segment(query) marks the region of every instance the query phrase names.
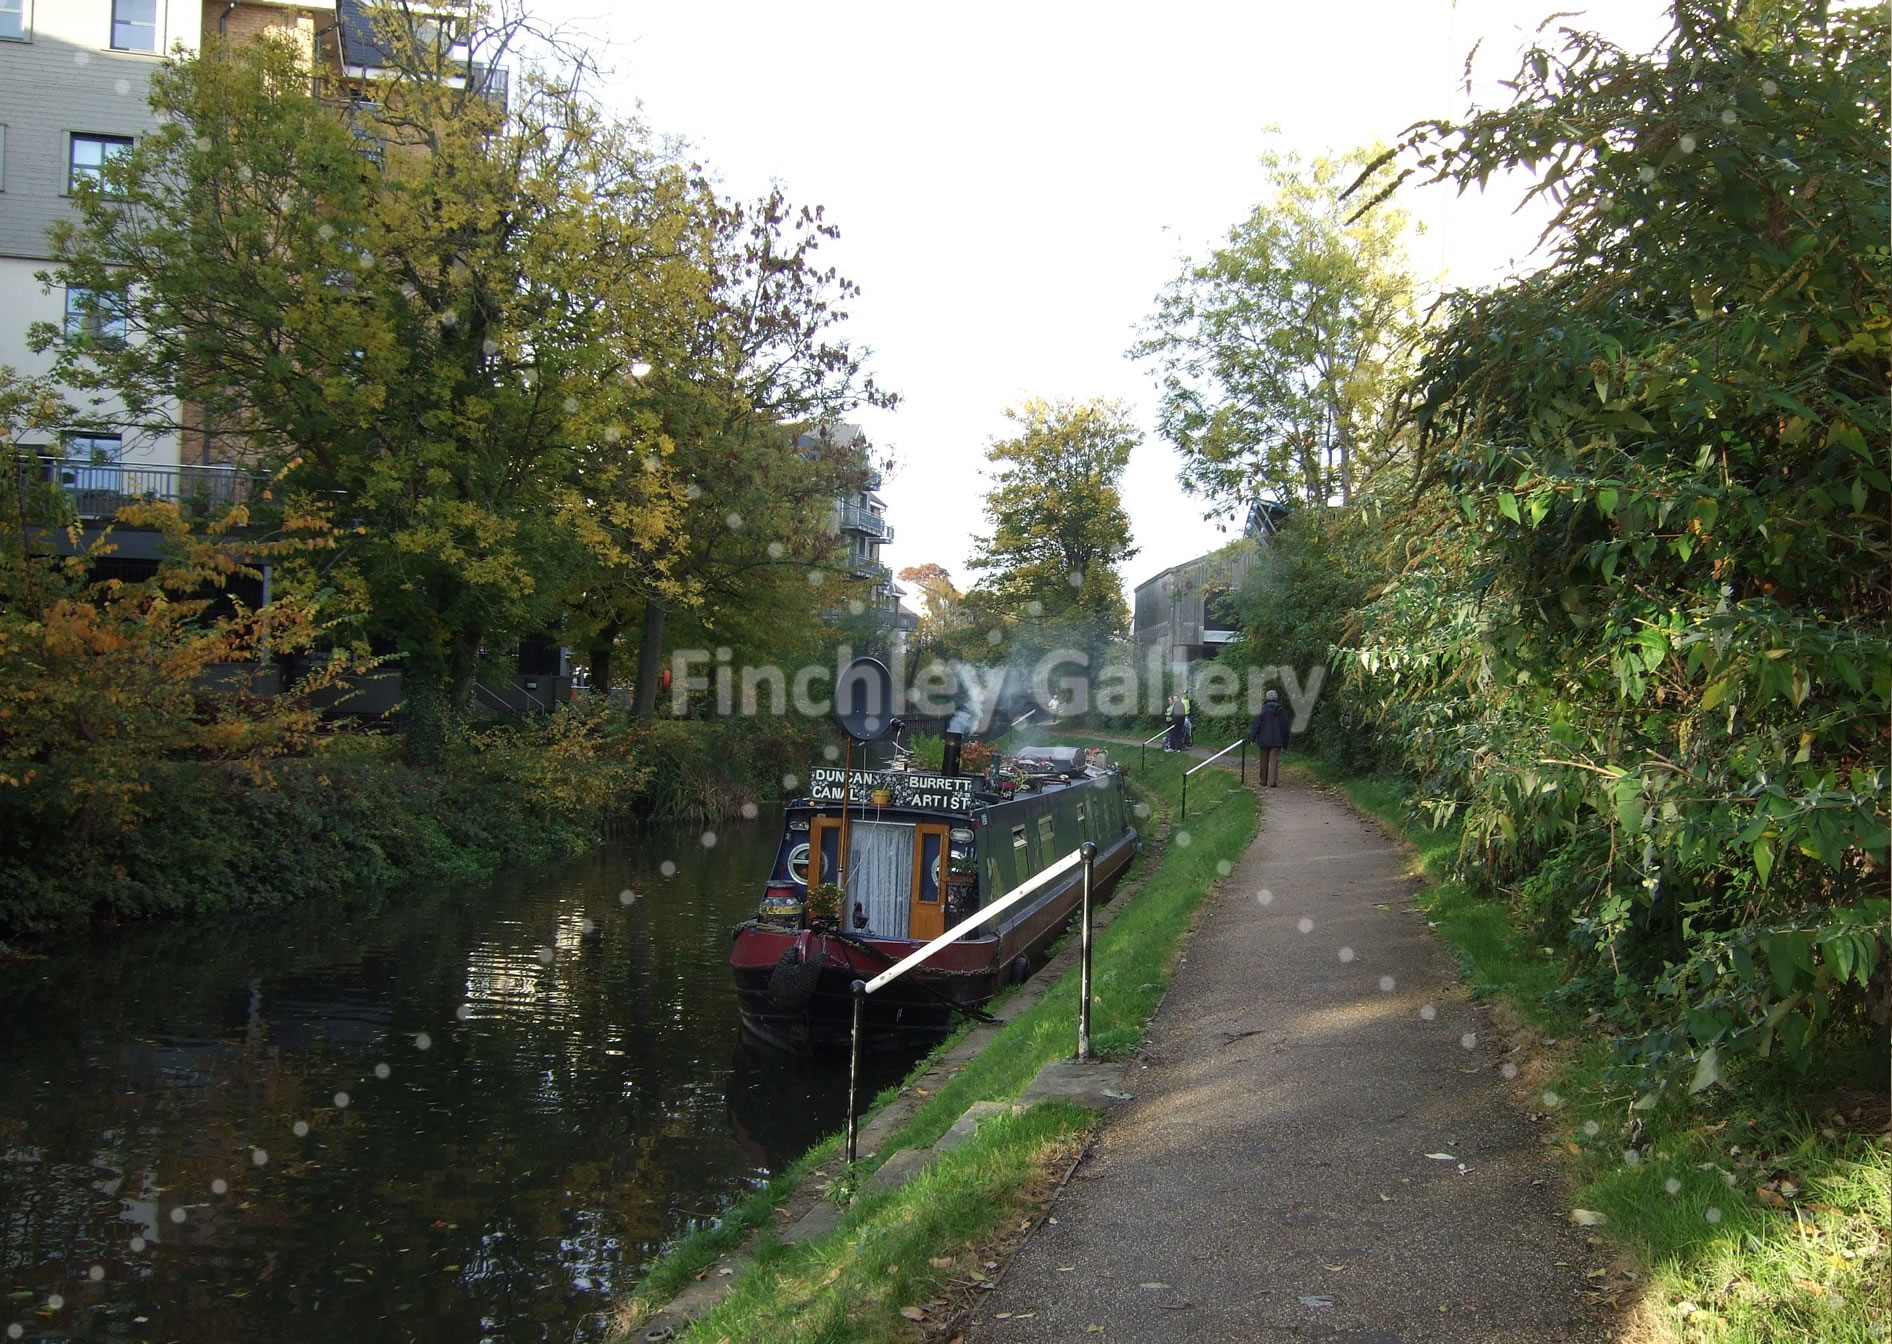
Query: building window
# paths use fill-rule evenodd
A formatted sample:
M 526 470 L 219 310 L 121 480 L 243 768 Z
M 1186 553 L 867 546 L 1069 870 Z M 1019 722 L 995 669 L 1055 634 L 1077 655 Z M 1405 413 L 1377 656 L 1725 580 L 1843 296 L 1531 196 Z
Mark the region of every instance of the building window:
M 84 182 L 104 190 L 104 167 L 108 161 L 130 151 L 134 141 L 129 137 L 111 136 L 83 133 L 75 133 L 70 136 L 68 190 L 75 190 Z
M 116 50 L 156 53 L 158 49 L 157 0 L 113 0 L 112 15 L 111 46 Z
M 123 472 L 118 464 L 122 447 L 120 435 L 75 434 L 64 435 L 62 442 L 63 457 L 56 465 L 57 482 L 68 490 L 84 494 L 121 493 L 123 485 Z
M 73 286 L 67 288 L 64 326 L 66 339 L 72 343 L 120 347 L 125 342 L 126 322 L 122 300 L 116 295 Z
M 30 0 L 0 0 L 0 39 L 25 41 L 28 36 L 28 24 L 26 7 Z

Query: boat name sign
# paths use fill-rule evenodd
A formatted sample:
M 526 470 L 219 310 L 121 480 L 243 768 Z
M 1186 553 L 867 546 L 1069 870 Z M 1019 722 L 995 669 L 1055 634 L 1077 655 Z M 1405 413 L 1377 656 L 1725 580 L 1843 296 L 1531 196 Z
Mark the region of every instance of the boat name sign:
M 890 792 L 893 806 L 943 810 L 970 815 L 972 809 L 974 780 L 970 777 L 958 777 L 910 771 L 853 771 L 851 782 L 851 802 L 866 806 L 875 790 Z M 808 798 L 818 802 L 839 802 L 842 798 L 844 770 L 832 767 L 814 767 L 809 774 Z

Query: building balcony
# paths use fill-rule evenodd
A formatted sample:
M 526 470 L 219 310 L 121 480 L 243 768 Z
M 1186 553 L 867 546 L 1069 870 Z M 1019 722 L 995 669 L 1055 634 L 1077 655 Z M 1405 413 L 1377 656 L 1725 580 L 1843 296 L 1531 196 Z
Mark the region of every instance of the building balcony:
M 856 580 L 870 581 L 878 585 L 891 586 L 893 577 L 890 567 L 873 560 L 859 560 L 850 565 L 850 576 Z
M 841 504 L 839 508 L 839 530 L 844 533 L 851 533 L 868 537 L 882 543 L 890 541 L 893 535 L 892 530 L 882 517 L 863 506 L 856 504 Z
M 119 509 L 130 504 L 160 502 L 174 504 L 187 516 L 204 517 L 219 514 L 238 504 L 248 504 L 262 498 L 268 478 L 231 465 L 153 465 L 71 458 L 40 458 L 41 479 L 61 490 L 80 519 L 113 518 Z

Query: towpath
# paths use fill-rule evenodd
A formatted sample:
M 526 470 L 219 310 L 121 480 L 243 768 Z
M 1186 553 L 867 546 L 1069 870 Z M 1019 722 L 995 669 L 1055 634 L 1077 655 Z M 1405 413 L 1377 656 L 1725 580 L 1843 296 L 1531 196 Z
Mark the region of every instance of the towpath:
M 1415 887 L 1397 843 L 1296 772 L 1265 793 L 1262 832 L 1205 909 L 1128 1085 L 1136 1098 L 1112 1115 L 1048 1214 L 964 1323 L 967 1344 L 1049 1341 L 1323 1340 L 1341 1344 L 1588 1344 L 1611 1336 L 1586 1293 L 1586 1272 L 1602 1260 L 1573 1225 L 1527 1109 L 1542 1106 L 1481 1008 L 1467 998 L 1451 958 L 1410 903 Z

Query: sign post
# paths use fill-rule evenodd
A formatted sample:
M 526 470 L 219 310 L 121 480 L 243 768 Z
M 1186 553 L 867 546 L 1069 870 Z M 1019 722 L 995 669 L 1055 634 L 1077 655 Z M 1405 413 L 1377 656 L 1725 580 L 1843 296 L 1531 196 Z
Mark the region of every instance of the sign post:
M 835 681 L 835 717 L 847 739 L 841 786 L 841 818 L 837 862 L 841 893 L 838 913 L 844 929 L 851 910 L 847 885 L 850 856 L 849 818 L 851 809 L 852 776 L 851 761 L 853 743 L 874 741 L 887 734 L 893 723 L 892 677 L 886 666 L 873 658 L 858 658 L 847 664 Z M 856 1160 L 856 1121 L 860 1041 L 865 984 L 857 979 L 853 984 L 853 1008 L 847 1114 L 846 1154 L 849 1164 Z

